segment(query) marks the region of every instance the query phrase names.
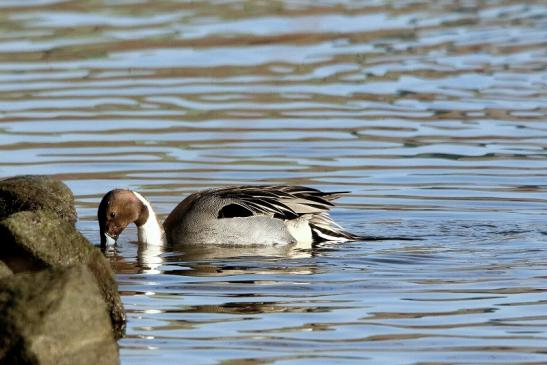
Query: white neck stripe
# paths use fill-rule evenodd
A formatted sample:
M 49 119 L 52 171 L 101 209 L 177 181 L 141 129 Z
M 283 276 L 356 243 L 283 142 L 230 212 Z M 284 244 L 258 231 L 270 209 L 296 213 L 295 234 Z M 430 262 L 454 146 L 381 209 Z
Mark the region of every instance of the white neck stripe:
M 163 230 L 159 223 L 156 215 L 152 208 L 150 203 L 140 194 L 138 192 L 132 191 L 135 196 L 147 207 L 148 211 L 148 218 L 142 226 L 138 226 L 138 240 L 143 243 L 155 245 L 160 245 L 164 243 L 164 237 Z

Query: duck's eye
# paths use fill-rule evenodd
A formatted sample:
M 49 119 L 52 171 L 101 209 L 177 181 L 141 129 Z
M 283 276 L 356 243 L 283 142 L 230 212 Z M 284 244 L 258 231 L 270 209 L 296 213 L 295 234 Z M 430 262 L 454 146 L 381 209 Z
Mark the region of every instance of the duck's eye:
M 115 218 L 116 216 L 116 212 L 111 212 L 110 215 L 111 218 Z

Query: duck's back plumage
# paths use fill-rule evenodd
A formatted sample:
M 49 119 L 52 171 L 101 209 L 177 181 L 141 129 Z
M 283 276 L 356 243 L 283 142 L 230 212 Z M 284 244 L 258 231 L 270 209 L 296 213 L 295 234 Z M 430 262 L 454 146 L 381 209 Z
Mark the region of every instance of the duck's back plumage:
M 316 189 L 300 186 L 236 186 L 224 188 L 211 189 L 192 194 L 182 201 L 171 213 L 163 223 L 167 239 L 170 243 L 199 244 L 234 244 L 238 245 L 255 244 L 287 244 L 296 243 L 304 240 L 316 242 L 325 241 L 345 241 L 358 239 L 359 237 L 347 232 L 330 218 L 328 211 L 335 205 L 331 202 L 344 192 L 323 192 Z

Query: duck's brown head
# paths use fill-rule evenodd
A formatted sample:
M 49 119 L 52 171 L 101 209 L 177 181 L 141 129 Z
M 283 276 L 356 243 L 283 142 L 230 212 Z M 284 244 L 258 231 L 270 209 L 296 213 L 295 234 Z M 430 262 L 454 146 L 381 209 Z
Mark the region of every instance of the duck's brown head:
M 107 193 L 102 199 L 99 205 L 98 212 L 98 219 L 100 230 L 101 245 L 103 246 L 109 243 L 115 243 L 121 233 L 130 223 L 134 223 L 138 226 L 142 225 L 147 221 L 149 213 L 147 208 L 143 202 L 130 190 L 120 189 L 116 189 Z

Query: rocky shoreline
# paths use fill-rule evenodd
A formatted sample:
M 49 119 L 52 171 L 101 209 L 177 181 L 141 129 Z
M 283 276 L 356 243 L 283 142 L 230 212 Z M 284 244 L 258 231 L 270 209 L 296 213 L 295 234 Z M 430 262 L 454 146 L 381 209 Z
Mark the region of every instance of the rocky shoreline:
M 91 244 L 74 226 L 77 219 L 73 194 L 65 184 L 47 176 L 25 175 L 0 181 L 0 364 L 119 364 L 117 340 L 124 335 L 126 318 L 113 272 L 108 261 L 99 249 Z

